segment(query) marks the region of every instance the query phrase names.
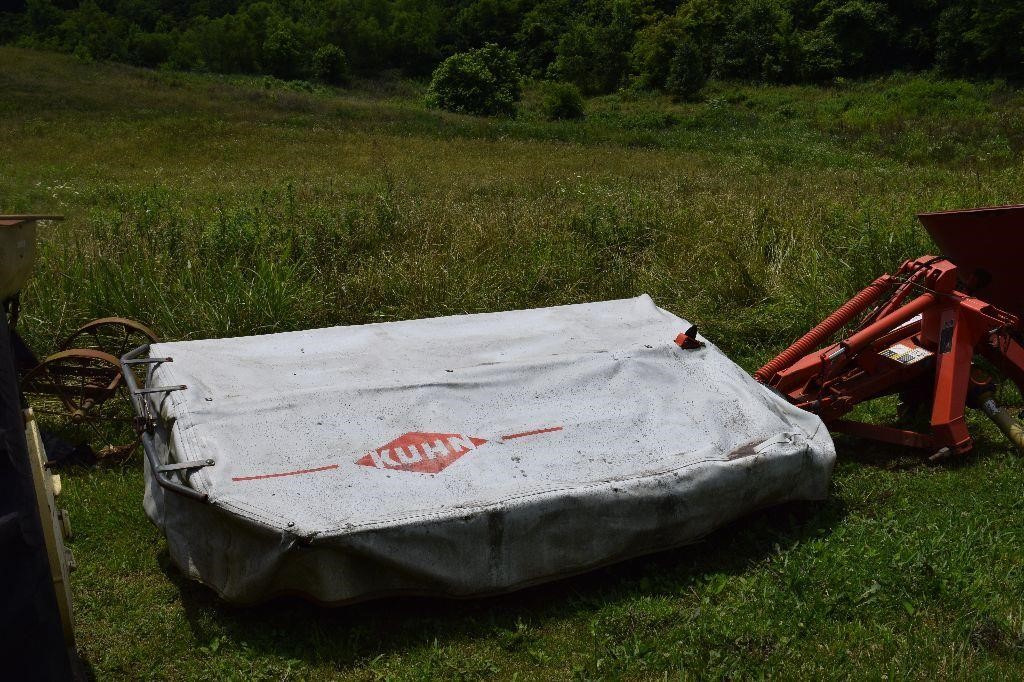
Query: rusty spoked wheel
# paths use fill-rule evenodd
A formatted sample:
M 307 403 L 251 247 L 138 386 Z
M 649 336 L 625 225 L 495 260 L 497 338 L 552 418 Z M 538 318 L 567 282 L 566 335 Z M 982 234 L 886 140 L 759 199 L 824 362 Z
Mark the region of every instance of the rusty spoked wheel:
M 21 387 L 24 392 L 32 396 L 30 402 L 36 412 L 67 415 L 74 423 L 81 423 L 105 417 L 100 408 L 109 399 L 114 396 L 122 382 L 118 358 L 108 353 L 93 349 L 72 349 L 59 352 L 49 356 L 24 376 Z
M 139 322 L 130 319 L 117 317 L 108 317 L 94 320 L 84 325 L 70 335 L 61 346 L 62 350 L 91 349 L 106 353 L 118 359 L 130 350 L 148 343 L 153 343 L 159 340 L 155 332 Z
M 86 425 L 102 440 L 106 429 L 99 428 L 99 421 L 131 423 L 131 416 L 121 401 L 113 401 L 123 384 L 119 359 L 129 351 L 142 345 L 159 341 L 158 337 L 151 329 L 136 321 L 120 317 L 107 317 L 94 320 L 84 325 L 67 337 L 61 345 L 62 351 L 48 357 L 22 378 L 22 390 L 31 396 L 30 401 L 36 412 L 66 415 L 73 423 Z M 128 456 L 138 444 L 136 440 L 123 445 L 106 445 L 96 453 L 101 458 Z

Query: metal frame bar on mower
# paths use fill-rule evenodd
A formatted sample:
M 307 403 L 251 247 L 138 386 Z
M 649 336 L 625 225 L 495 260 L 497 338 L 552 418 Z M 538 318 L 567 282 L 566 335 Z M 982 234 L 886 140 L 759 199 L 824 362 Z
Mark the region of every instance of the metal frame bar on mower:
M 172 462 L 170 454 L 170 436 L 171 426 L 160 415 L 160 405 L 172 392 L 186 389 L 186 385 L 152 386 L 151 381 L 155 367 L 160 364 L 174 361 L 169 357 L 143 357 L 150 350 L 150 344 L 145 344 L 128 352 L 120 359 L 121 369 L 135 415 L 134 424 L 155 480 L 163 489 L 203 502 L 209 501 L 206 494 L 188 486 L 188 472 L 216 464 L 213 459 L 209 459 L 192 462 Z M 133 368 L 139 365 L 147 366 L 145 386 L 140 387 Z M 157 452 L 161 450 L 167 453 L 163 463 Z M 159 403 L 154 399 L 159 395 Z

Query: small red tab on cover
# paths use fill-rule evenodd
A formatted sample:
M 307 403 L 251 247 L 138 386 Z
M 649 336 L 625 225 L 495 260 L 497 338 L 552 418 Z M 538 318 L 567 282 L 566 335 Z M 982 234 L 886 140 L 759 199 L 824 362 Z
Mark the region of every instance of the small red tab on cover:
M 679 333 L 674 341 L 681 349 L 697 349 L 703 347 L 705 344 L 697 339 L 697 331 L 695 327 L 690 327 L 687 331 Z

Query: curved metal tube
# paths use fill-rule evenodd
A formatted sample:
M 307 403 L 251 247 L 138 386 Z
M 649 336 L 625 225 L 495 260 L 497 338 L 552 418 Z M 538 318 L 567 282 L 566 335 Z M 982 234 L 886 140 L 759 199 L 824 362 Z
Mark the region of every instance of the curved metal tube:
M 139 388 L 132 368 L 133 364 L 137 364 L 141 355 L 148 352 L 151 344 L 145 344 L 126 353 L 121 359 L 121 370 L 136 417 L 141 423 L 141 428 L 138 427 L 142 447 L 155 480 L 162 488 L 202 502 L 208 502 L 207 495 L 171 479 L 168 474 L 160 470 L 161 464 L 156 453 L 157 431 L 167 440 L 170 438 L 159 419 L 155 419 L 150 409 L 148 393 Z M 170 361 L 170 358 L 158 358 L 157 361 Z M 152 375 L 152 364 L 148 376 Z
M 982 396 L 980 408 L 982 412 L 988 416 L 1001 432 L 1020 452 L 1024 455 L 1024 426 L 997 404 L 992 394 L 988 393 Z

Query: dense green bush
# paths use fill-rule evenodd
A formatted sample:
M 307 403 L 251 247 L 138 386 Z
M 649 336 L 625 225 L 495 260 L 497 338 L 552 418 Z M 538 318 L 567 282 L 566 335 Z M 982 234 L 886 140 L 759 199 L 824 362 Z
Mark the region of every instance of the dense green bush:
M 541 92 L 541 111 L 548 120 L 563 120 L 584 118 L 585 113 L 585 106 L 581 92 L 576 86 L 566 83 L 550 82 L 543 84 Z
M 427 95 L 429 105 L 455 112 L 479 115 L 511 115 L 515 113 L 515 103 L 521 98 L 521 78 L 512 52 L 492 44 L 453 55 L 440 64 L 433 74 Z
M 638 32 L 631 54 L 632 64 L 640 85 L 647 88 L 665 89 L 670 63 L 680 41 L 687 38 L 683 22 L 679 17 L 673 16 L 652 23 Z
M 303 50 L 295 29 L 289 23 L 282 23 L 268 34 L 263 44 L 263 64 L 270 73 L 281 78 L 288 79 L 297 78 L 302 74 Z
M 790 14 L 778 0 L 739 0 L 734 5 L 714 42 L 713 58 L 716 75 L 720 77 L 782 82 L 795 80 L 800 60 L 799 38 Z
M 1018 0 L 966 0 L 948 6 L 943 10 L 937 23 L 936 50 L 936 62 L 947 71 L 961 75 L 998 74 L 1024 80 L 1024 4 Z
M 668 74 L 666 80 L 666 90 L 674 99 L 682 101 L 693 101 L 699 99 L 700 93 L 707 80 L 701 52 L 694 42 L 690 40 L 683 40 L 679 44 L 669 64 Z
M 573 24 L 561 37 L 556 48 L 556 57 L 549 70 L 551 75 L 576 85 L 586 94 L 598 94 L 611 92 L 623 84 L 628 73 L 630 65 L 629 58 L 639 21 L 632 11 L 630 2 L 608 2 L 606 10 Z
M 829 0 L 820 4 L 816 9 L 821 12 L 821 21 L 813 31 L 808 32 L 805 38 L 804 66 L 806 75 L 813 79 L 825 78 L 836 75 L 851 76 L 861 76 L 886 70 L 886 64 L 895 48 L 897 27 L 895 19 L 884 3 L 870 0 Z
M 349 80 L 348 64 L 345 53 L 337 46 L 328 44 L 320 47 L 313 55 L 312 68 L 314 78 L 321 82 L 334 85 L 346 85 Z
M 167 62 L 174 49 L 174 37 L 166 33 L 139 33 L 132 36 L 129 47 L 129 56 L 132 62 L 143 66 L 154 67 Z

